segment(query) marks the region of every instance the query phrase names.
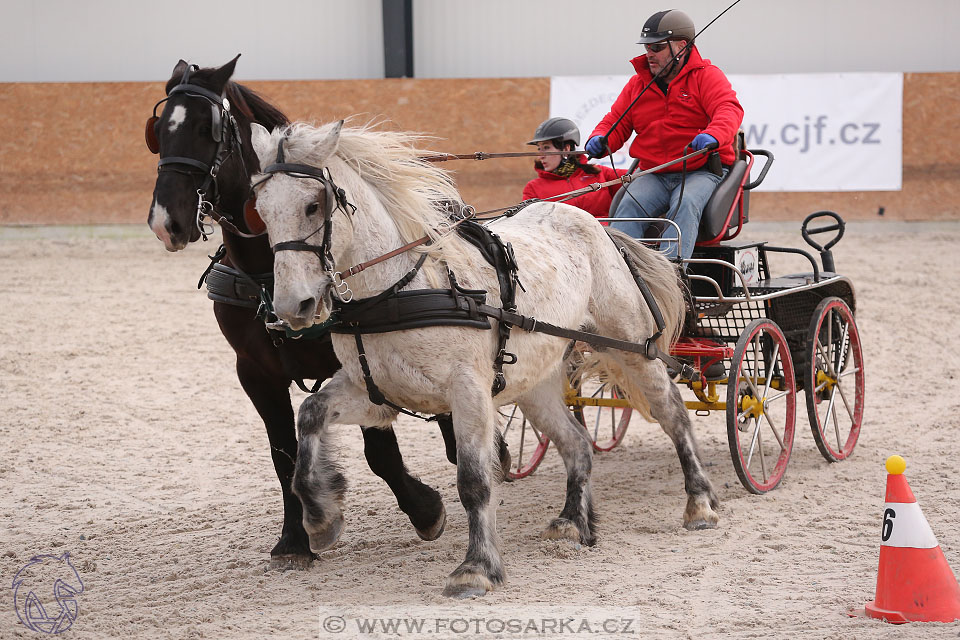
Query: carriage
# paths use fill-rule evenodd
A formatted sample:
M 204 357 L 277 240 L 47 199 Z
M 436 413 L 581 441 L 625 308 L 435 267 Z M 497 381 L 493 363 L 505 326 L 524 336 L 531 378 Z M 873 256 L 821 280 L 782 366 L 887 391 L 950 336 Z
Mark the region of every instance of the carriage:
M 733 461 L 747 489 L 763 493 L 780 483 L 792 447 L 797 388 L 805 389 L 819 447 L 831 461 L 850 456 L 859 432 L 863 400 L 863 372 L 851 284 L 835 273 L 830 249 L 843 233 L 843 221 L 826 211 L 807 219 L 803 234 L 820 252 L 823 269 L 803 250 L 733 242 L 747 219 L 747 197 L 769 169 L 770 153 L 744 150 L 706 208 L 699 251 L 687 265 L 686 305 L 674 263 L 622 233 L 602 229 L 591 215 L 570 206 L 559 216 L 554 203 L 532 203 L 521 215 L 487 218 L 496 231 L 473 243 L 461 229 L 484 229 L 473 216 L 450 219 L 448 205 L 461 199 L 448 173 L 431 167 L 409 133 L 287 122 L 283 115 L 249 90 L 230 81 L 236 59 L 220 68 L 204 69 L 180 61 L 145 127 L 147 147 L 161 158 L 149 224 L 171 252 L 208 235 L 205 219 L 220 222 L 225 243 L 204 275 L 208 288 L 220 281 L 214 309 L 222 332 L 237 354 L 237 376 L 265 421 L 284 498 L 284 526 L 271 557 L 279 563 L 309 563 L 316 553 L 334 545 L 343 529 L 344 478 L 337 468 L 335 440 L 324 436 L 333 424 L 361 424 L 370 469 L 386 481 L 421 538 L 432 541 L 443 532 L 447 516 L 439 493 L 410 475 L 403 463 L 391 425 L 404 406 L 437 415 L 470 529 L 465 560 L 448 578 L 443 594 L 460 598 L 483 594 L 504 580 L 492 488 L 510 453 L 514 477 L 533 471 L 549 442 L 527 425 L 521 410 L 552 437 L 568 471 L 564 507 L 542 535 L 592 545 L 597 539 L 591 482 L 592 448 L 576 421 L 589 426 L 594 450 L 618 445 L 634 413 L 655 417 L 677 450 L 687 496 L 682 525 L 691 530 L 717 527 L 719 501 L 698 457 L 687 410 L 726 410 Z M 813 273 L 773 278 L 770 261 L 778 252 L 807 255 Z M 319 381 L 300 407 L 296 432 L 288 390 L 291 380 L 310 377 Z M 496 410 L 515 402 L 505 436 L 521 440 L 510 448 L 497 447 Z M 257 307 L 269 298 L 285 328 L 266 331 Z M 503 296 L 523 266 L 523 315 Z M 189 107 L 190 128 L 163 126 L 175 108 Z M 319 325 L 331 331 L 315 341 L 289 335 Z M 756 182 L 748 183 L 755 153 L 769 158 Z M 687 386 L 698 400 L 685 406 L 675 382 Z M 811 237 L 832 231 L 838 236 L 821 247 Z M 488 305 L 486 294 L 499 288 L 502 306 Z M 502 363 L 510 365 L 510 384 L 499 386 Z M 830 216 L 835 223 L 811 229 L 811 221 Z M 676 381 L 654 359 L 673 363 Z M 600 423 L 613 425 L 609 438 L 600 432 Z M 367 297 L 354 301 L 351 286 Z M 564 375 L 580 359 L 585 366 Z M 684 323 L 681 340 L 669 345 Z
M 858 440 L 864 405 L 863 357 L 855 317 L 855 296 L 851 280 L 836 272 L 831 249 L 843 236 L 845 223 L 838 214 L 828 211 L 813 212 L 801 224 L 801 236 L 818 254 L 817 258 L 806 250 L 735 240 L 749 218 L 749 192 L 762 182 L 774 159 L 770 151 L 743 149 L 742 138 L 738 158 L 706 206 L 694 255 L 683 263 L 688 296 L 686 325 L 680 338 L 671 348 L 671 354 L 691 366 L 675 373 L 677 383 L 691 392 L 685 406 L 699 415 L 725 410 L 728 441 L 733 464 L 741 483 L 750 492 L 760 494 L 776 488 L 784 476 L 793 445 L 798 391 L 803 393 L 813 437 L 824 459 L 834 463 L 850 456 Z M 616 387 L 600 379 L 578 380 L 572 366 L 565 400 L 578 421 L 586 428 L 596 452 L 610 451 L 620 443 L 636 414 Z M 513 458 L 507 477 L 514 480 L 533 474 L 548 450 L 549 440 L 529 423 L 514 404 L 501 409 L 502 427 Z M 799 254 L 809 262 L 811 271 L 774 276 L 773 266 L 782 254 Z M 759 177 L 750 182 L 750 171 L 757 155 L 765 158 Z M 815 235 L 835 233 L 827 242 L 819 242 Z

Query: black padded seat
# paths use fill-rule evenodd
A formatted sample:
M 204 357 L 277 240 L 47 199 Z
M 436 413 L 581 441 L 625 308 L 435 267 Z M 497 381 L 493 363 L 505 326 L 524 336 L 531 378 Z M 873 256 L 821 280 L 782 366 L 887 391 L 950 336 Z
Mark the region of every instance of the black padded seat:
M 726 230 L 727 222 L 727 216 L 739 192 L 747 170 L 748 162 L 744 157 L 734 163 L 723 180 L 719 183 L 704 209 L 701 219 L 699 229 L 698 241 L 711 241 Z

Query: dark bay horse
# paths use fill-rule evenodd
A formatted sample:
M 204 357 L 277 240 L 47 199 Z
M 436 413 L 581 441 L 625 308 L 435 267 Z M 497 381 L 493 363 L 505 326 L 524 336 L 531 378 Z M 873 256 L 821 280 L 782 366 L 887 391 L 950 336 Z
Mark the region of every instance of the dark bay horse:
M 221 264 L 214 272 L 235 295 L 219 295 L 212 306 L 222 334 L 236 353 L 236 376 L 264 422 L 283 496 L 284 520 L 280 539 L 271 552 L 273 566 L 306 566 L 313 558 L 303 525 L 301 503 L 290 489 L 298 447 L 289 388 L 292 380 L 326 380 L 340 368 L 328 337 L 294 340 L 270 335 L 257 314 L 257 283 L 272 289 L 273 254 L 266 235 L 252 236 L 242 222 L 243 206 L 250 192 L 250 176 L 259 171 L 258 160 L 250 142 L 250 126 L 253 121 L 269 129 L 287 123 L 286 116 L 250 89 L 231 81 L 238 56 L 220 68 L 199 68 L 180 60 L 166 85 L 167 98 L 157 105 L 146 129 L 147 146 L 161 157 L 148 224 L 169 251 L 176 251 L 208 234 L 198 216 L 198 209 L 237 222 L 224 228 Z M 372 471 L 386 482 L 421 538 L 432 541 L 443 532 L 445 512 L 439 492 L 410 475 L 404 465 L 393 428 L 362 428 L 365 457 Z M 450 415 L 438 418 L 450 461 L 455 462 L 456 451 Z M 508 455 L 501 439 L 501 455 Z

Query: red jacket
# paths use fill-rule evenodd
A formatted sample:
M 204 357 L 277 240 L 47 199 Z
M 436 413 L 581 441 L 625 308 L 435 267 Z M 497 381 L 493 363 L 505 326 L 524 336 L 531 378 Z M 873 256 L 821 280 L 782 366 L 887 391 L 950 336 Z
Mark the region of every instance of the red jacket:
M 564 177 L 537 168 L 538 178 L 531 180 L 523 190 L 523 199 L 545 198 L 576 190 L 592 184 L 613 180 L 623 173 L 610 167 L 597 164 L 600 174 L 589 174 L 579 167 L 570 177 Z M 613 196 L 622 185 L 617 184 L 567 200 L 566 203 L 580 208 L 597 217 L 610 217 L 609 210 Z M 586 163 L 586 157 L 582 155 L 577 158 L 582 163 Z M 600 222 L 606 226 L 606 221 Z
M 689 59 L 677 76 L 669 83 L 666 97 L 655 82 L 650 86 L 614 131 L 609 133 L 608 144 L 611 150 L 617 151 L 626 141 L 633 130 L 638 134 L 630 148 L 630 156 L 640 159 L 639 168 L 647 169 L 680 157 L 684 148 L 699 133 L 706 132 L 718 140 L 722 164 L 730 165 L 735 160 L 733 142 L 743 119 L 743 110 L 729 81 L 720 69 L 702 58 L 694 45 L 689 52 Z M 631 61 L 638 73 L 631 77 L 607 114 L 589 136 L 604 135 L 652 78 L 646 56 L 638 56 Z M 694 169 L 704 164 L 707 158 L 705 154 L 687 162 L 687 170 Z M 683 166 L 679 163 L 663 170 L 667 172 L 680 172 Z

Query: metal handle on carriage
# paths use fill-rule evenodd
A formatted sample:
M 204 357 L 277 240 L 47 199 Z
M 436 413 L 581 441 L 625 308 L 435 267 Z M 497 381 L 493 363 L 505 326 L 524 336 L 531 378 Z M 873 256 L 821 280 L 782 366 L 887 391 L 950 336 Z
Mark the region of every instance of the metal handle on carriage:
M 728 298 L 724 296 L 720 287 L 714 278 L 691 273 L 687 275 L 689 279 L 701 281 L 711 284 L 718 293 L 718 297 L 714 299 L 706 297 L 698 297 L 698 299 L 711 302 L 734 302 L 745 301 L 749 302 L 753 300 L 747 284 L 747 279 L 740 269 L 731 263 L 723 260 L 711 258 L 692 258 L 683 260 L 683 264 L 712 264 L 727 268 L 734 272 L 740 283 L 744 293 L 744 298 Z
M 682 232 L 678 224 L 673 220 L 665 218 L 655 217 L 620 217 L 618 218 L 605 217 L 596 219 L 601 221 L 632 222 L 639 222 L 643 221 L 650 222 L 665 223 L 675 228 L 677 234 L 677 238 L 647 237 L 633 238 L 636 240 L 642 242 L 675 243 L 680 246 L 682 239 Z
M 830 249 L 837 244 L 844 234 L 845 228 L 845 222 L 836 212 L 824 210 L 810 214 L 804 219 L 801 225 L 801 234 L 803 238 L 809 245 L 817 250 L 820 254 L 824 270 L 830 272 L 835 272 L 835 264 Z M 822 246 L 811 238 L 812 235 L 830 232 L 831 231 L 838 231 L 837 236 Z M 808 228 L 809 223 L 820 217 L 832 217 L 837 223 L 813 229 Z
M 764 251 L 770 252 L 787 253 L 791 253 L 804 256 L 811 264 L 814 278 L 814 282 L 820 282 L 821 277 L 819 268 L 814 257 L 807 252 L 801 249 L 789 247 L 779 247 L 768 245 L 764 245 Z
M 774 156 L 773 153 L 762 149 L 749 149 L 748 151 L 752 156 L 760 155 L 764 156 L 766 160 L 757 179 L 744 185 L 742 190 L 747 191 L 754 189 L 762 183 L 774 160 Z

